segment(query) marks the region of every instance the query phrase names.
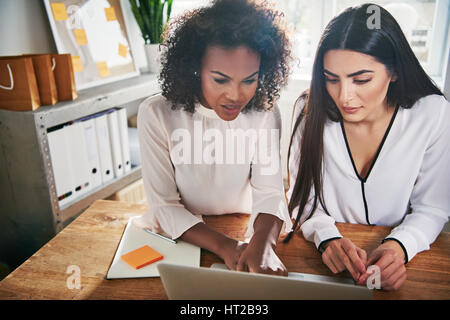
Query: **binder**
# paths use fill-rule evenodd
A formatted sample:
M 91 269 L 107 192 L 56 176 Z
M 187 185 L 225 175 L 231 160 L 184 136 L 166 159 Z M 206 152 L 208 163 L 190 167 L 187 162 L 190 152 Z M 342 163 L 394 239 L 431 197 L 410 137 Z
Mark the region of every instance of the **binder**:
M 88 192 L 92 189 L 92 185 L 89 173 L 89 162 L 87 152 L 86 140 L 84 134 L 84 130 L 81 122 L 74 122 L 65 126 L 65 130 L 66 142 L 68 146 L 68 152 L 70 160 L 70 165 L 67 171 L 71 170 L 72 172 L 75 193 L 74 195 L 74 199 L 80 198 L 80 197 Z
M 65 128 L 64 125 L 48 129 L 47 137 L 49 146 L 49 151 L 52 165 L 57 197 L 59 206 L 63 206 L 75 198 L 74 181 L 71 170 L 68 170 L 68 167 L 71 167 L 71 160 L 69 156 L 69 146 L 66 142 Z
M 98 152 L 100 163 L 100 168 L 101 172 L 102 182 L 104 184 L 114 179 L 113 164 L 111 152 L 109 133 L 108 128 L 107 117 L 107 113 L 103 113 L 97 115 L 94 119 L 95 124 Z
M 128 130 L 129 143 L 130 151 L 130 158 L 132 166 L 141 166 L 140 149 L 138 138 L 137 128 L 131 127 L 129 127 Z
M 120 136 L 118 122 L 117 112 L 115 109 L 111 109 L 111 111 L 107 113 L 108 130 L 109 134 L 113 166 L 114 175 L 116 178 L 122 176 L 124 173 L 122 158 L 122 153 L 120 140 Z
M 89 167 L 88 171 L 90 178 L 92 188 L 96 188 L 102 184 L 102 178 L 100 166 L 100 160 L 98 152 L 97 136 L 96 131 L 95 123 L 95 119 L 93 116 L 80 119 L 81 124 L 83 128 L 86 144 L 86 150 L 88 158 Z
M 120 138 L 121 147 L 122 155 L 122 160 L 124 169 L 124 173 L 131 171 L 131 166 L 130 147 L 128 133 L 128 128 L 127 113 L 125 108 L 117 109 L 118 117 L 118 123 Z

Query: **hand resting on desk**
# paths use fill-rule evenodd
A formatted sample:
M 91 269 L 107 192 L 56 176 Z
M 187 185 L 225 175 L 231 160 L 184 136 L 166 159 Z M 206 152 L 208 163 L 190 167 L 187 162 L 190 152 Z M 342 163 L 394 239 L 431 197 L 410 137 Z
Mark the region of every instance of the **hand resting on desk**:
M 326 248 L 322 255 L 322 260 L 329 268 L 335 274 L 343 271 L 348 270 L 358 285 L 366 285 L 367 278 L 372 274 L 366 273 L 369 266 L 374 265 L 378 266 L 380 270 L 381 289 L 390 291 L 396 290 L 403 284 L 407 277 L 404 262 L 404 254 L 402 248 L 394 241 L 387 241 L 372 251 L 368 258 L 366 252 L 352 243 L 348 238 L 340 238 L 342 239 L 331 240 L 323 246 Z
M 403 284 L 407 277 L 405 263 L 405 257 L 402 248 L 394 241 L 386 241 L 386 242 L 377 247 L 370 255 L 367 262 L 367 266 L 372 265 L 378 266 L 380 270 L 381 282 L 381 288 L 389 291 L 398 289 Z M 367 279 L 369 276 L 366 272 L 357 283 L 360 284 L 365 284 Z

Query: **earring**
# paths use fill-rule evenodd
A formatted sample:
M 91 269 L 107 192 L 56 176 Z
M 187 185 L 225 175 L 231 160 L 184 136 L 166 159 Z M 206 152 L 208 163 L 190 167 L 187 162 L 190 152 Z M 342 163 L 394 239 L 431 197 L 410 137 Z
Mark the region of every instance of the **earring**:
M 260 92 L 262 91 L 263 83 L 262 85 L 262 80 L 260 80 L 262 79 L 258 80 L 258 86 L 257 91 Z

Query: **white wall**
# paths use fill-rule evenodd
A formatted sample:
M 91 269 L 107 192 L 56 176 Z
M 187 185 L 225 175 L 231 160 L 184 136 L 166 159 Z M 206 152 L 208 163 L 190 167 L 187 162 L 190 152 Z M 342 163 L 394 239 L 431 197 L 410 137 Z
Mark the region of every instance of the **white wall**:
M 0 0 L 0 25 L 1 29 L 0 36 L 0 55 L 17 55 L 29 53 L 43 53 L 56 52 L 56 48 L 52 37 L 49 23 L 42 0 Z
M 296 100 L 301 93 L 309 87 L 309 80 L 291 80 L 287 86 L 280 93 L 280 100 L 278 101 L 278 105 L 280 110 L 282 121 L 282 129 L 280 146 L 281 150 L 281 161 L 283 172 L 283 176 L 286 182 L 287 176 L 287 157 L 290 140 L 291 128 L 292 117 L 293 111 L 293 107 Z
M 147 65 L 145 53 L 144 48 L 144 41 L 141 35 L 139 27 L 132 13 L 130 5 L 128 0 L 121 0 L 122 10 L 127 29 L 130 45 L 135 63 L 137 67 L 141 72 L 145 72 Z

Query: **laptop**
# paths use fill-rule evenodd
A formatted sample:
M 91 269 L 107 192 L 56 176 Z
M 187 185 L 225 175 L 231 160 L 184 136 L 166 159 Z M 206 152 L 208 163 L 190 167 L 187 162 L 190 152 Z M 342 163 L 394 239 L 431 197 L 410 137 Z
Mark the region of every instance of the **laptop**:
M 224 264 L 213 264 L 210 268 L 202 267 L 194 267 L 164 263 L 160 263 L 157 267 L 167 295 L 170 300 L 367 300 L 372 299 L 372 291 L 366 287 L 355 285 L 352 279 L 347 279 L 301 273 L 289 272 L 288 277 L 233 271 L 228 270 Z

